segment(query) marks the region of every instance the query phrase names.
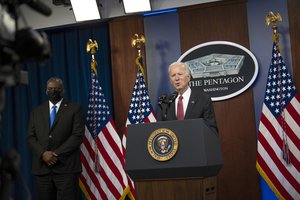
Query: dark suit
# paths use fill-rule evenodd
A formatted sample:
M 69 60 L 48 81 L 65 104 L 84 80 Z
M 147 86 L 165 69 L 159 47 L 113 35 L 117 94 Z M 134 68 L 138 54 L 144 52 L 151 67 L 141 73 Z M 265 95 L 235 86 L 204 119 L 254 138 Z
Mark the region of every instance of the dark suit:
M 214 111 L 213 106 L 211 100 L 211 98 L 205 93 L 192 90 L 191 93 L 186 111 L 184 119 L 188 119 L 203 118 L 206 124 L 213 130 L 217 133 L 218 129 L 217 128 Z M 168 100 L 163 103 L 158 107 L 157 118 L 158 121 L 176 120 L 175 106 L 175 99 L 170 101 Z
M 49 119 L 49 103 L 48 101 L 39 106 L 32 111 L 29 124 L 27 141 L 29 146 L 32 151 L 32 173 L 38 177 L 51 174 L 78 174 L 81 172 L 80 147 L 83 140 L 85 128 L 85 116 L 83 108 L 80 104 L 68 102 L 63 100 L 56 115 L 52 128 L 50 130 Z M 53 166 L 49 166 L 42 160 L 42 156 L 45 151 L 52 151 L 58 154 L 58 161 Z M 74 183 L 78 185 L 78 181 Z

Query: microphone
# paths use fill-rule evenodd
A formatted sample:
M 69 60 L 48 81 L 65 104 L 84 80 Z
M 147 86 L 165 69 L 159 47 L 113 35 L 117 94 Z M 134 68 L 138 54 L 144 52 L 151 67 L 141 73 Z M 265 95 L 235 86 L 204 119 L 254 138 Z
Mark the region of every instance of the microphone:
M 170 104 L 175 101 L 176 98 L 178 94 L 178 92 L 173 92 L 170 96 L 166 97 L 166 98 L 164 102 L 166 105 L 165 107 L 164 105 L 163 114 L 163 119 L 161 120 L 166 121 L 167 121 L 168 111 L 170 107 Z
M 174 92 L 169 96 L 168 101 L 169 104 L 175 101 L 176 97 L 178 96 L 178 92 L 176 91 Z
M 158 101 L 158 105 L 160 105 L 164 103 L 166 103 L 167 95 L 168 94 L 164 94 L 160 96 Z
M 159 111 L 160 110 L 161 110 L 162 116 L 162 121 L 166 121 L 167 113 L 167 111 L 169 104 L 167 100 L 168 100 L 168 95 L 166 94 L 164 94 L 160 96 L 158 100 Z
M 28 2 L 27 1 L 27 5 L 31 8 L 40 13 L 46 16 L 50 16 L 52 13 L 52 11 L 48 6 L 41 2 L 37 0 L 32 0 Z

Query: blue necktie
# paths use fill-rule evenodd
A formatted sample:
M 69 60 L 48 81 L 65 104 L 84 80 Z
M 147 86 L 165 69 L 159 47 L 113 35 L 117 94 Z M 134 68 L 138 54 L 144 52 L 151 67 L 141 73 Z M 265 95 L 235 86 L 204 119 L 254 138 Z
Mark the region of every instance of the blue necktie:
M 52 126 L 55 118 L 56 112 L 56 107 L 58 106 L 54 105 L 53 105 L 51 109 L 50 118 L 50 129 Z

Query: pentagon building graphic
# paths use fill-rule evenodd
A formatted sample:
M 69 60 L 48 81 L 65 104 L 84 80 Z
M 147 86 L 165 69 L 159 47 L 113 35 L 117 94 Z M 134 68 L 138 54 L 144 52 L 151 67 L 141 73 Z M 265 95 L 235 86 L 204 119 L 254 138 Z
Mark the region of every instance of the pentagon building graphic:
M 245 56 L 241 55 L 219 54 L 214 53 L 212 54 L 195 59 L 185 62 L 188 66 L 191 72 L 192 78 L 202 78 L 211 77 L 224 76 L 238 74 L 240 69 L 242 68 L 244 59 Z

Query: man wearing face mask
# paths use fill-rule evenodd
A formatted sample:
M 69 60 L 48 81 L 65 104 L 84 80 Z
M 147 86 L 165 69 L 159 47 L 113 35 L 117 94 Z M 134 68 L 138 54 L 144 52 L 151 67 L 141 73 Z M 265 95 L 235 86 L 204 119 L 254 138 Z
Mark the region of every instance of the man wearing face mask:
M 169 74 L 169 79 L 176 92 L 169 96 L 165 103 L 168 105 L 159 106 L 157 114 L 157 121 L 177 120 L 192 119 L 199 118 L 203 118 L 205 123 L 216 133 L 218 132 L 214 111 L 211 99 L 206 93 L 193 90 L 189 87 L 189 83 L 191 75 L 188 67 L 185 63 L 179 62 L 175 62 L 170 65 L 168 70 Z
M 32 153 L 32 172 L 36 179 L 37 195 L 38 199 L 49 200 L 54 200 L 58 197 L 62 200 L 79 200 L 81 195 L 79 187 L 79 176 L 81 171 L 80 146 L 83 140 L 85 128 L 85 116 L 83 108 L 80 104 L 68 101 L 63 98 L 64 90 L 62 80 L 56 77 L 52 77 L 47 82 L 47 87 L 46 91 L 49 101 L 45 102 L 36 108 L 31 113 L 28 129 L 28 134 L 27 141 Z

